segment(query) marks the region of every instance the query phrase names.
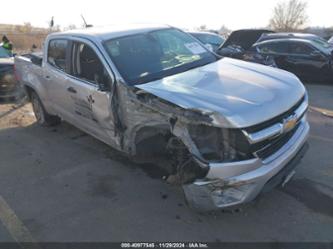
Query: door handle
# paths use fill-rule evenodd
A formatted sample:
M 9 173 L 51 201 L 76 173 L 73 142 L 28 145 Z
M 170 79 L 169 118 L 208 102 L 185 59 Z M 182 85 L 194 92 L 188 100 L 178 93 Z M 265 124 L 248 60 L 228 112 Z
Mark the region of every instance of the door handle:
M 77 92 L 73 87 L 69 87 L 68 86 L 67 91 L 73 93 L 77 93 Z

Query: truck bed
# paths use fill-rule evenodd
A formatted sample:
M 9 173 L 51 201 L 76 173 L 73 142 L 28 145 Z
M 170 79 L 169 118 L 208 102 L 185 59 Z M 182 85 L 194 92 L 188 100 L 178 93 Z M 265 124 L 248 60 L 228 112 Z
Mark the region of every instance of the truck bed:
M 38 66 L 41 66 L 42 64 L 43 53 L 41 52 L 37 52 L 33 53 L 30 53 L 24 54 L 18 57 L 24 57 L 30 60 L 30 62 Z
M 42 53 L 38 52 L 40 53 L 35 53 L 25 54 L 20 56 L 16 56 L 14 60 L 15 66 L 15 72 L 18 79 L 22 85 L 28 85 L 32 86 L 38 84 L 42 84 L 43 80 L 42 61 Z

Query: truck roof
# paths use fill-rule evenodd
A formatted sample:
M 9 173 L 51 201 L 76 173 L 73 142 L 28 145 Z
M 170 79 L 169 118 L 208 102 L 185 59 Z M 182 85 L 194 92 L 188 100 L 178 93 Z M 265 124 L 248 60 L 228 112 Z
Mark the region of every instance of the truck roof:
M 170 28 L 170 25 L 152 24 L 129 24 L 125 25 L 114 25 L 99 27 L 94 27 L 67 31 L 54 33 L 49 35 L 49 37 L 53 37 L 66 35 L 81 36 L 95 38 L 102 40 L 107 40 L 119 37 L 136 34 L 148 32 L 160 29 L 166 28 Z

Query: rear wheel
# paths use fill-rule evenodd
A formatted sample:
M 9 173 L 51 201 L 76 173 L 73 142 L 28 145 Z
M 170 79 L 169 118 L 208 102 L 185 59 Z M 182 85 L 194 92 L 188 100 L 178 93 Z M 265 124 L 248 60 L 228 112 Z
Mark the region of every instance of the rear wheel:
M 30 96 L 33 109 L 36 119 L 38 123 L 39 124 L 43 126 L 51 126 L 59 124 L 61 121 L 62 120 L 58 117 L 53 115 L 48 114 L 45 109 L 39 97 L 36 92 L 31 92 Z

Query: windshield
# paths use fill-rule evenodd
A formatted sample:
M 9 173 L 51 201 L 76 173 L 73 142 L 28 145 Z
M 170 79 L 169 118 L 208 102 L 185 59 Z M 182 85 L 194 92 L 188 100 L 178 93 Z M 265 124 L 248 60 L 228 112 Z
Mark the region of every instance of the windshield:
M 312 41 L 326 49 L 330 49 L 331 47 L 331 45 L 326 41 L 322 39 L 313 39 Z
M 0 46 L 0 58 L 10 58 L 9 54 L 8 53 L 4 48 Z
M 193 33 L 191 34 L 203 43 L 206 44 L 210 44 L 218 46 L 219 46 L 225 41 L 220 36 L 216 35 L 206 34 Z
M 330 46 L 323 46 L 321 42 L 318 42 L 318 40 L 312 40 L 311 42 L 313 46 L 314 46 L 319 50 L 325 53 L 326 54 L 331 54 L 332 50 L 332 47 Z
M 135 85 L 144 83 L 162 78 L 213 62 L 217 60 L 216 56 L 210 52 L 189 35 L 179 30 L 170 28 L 172 29 L 165 29 L 108 40 L 104 43 L 106 50 L 122 76 L 128 84 Z

